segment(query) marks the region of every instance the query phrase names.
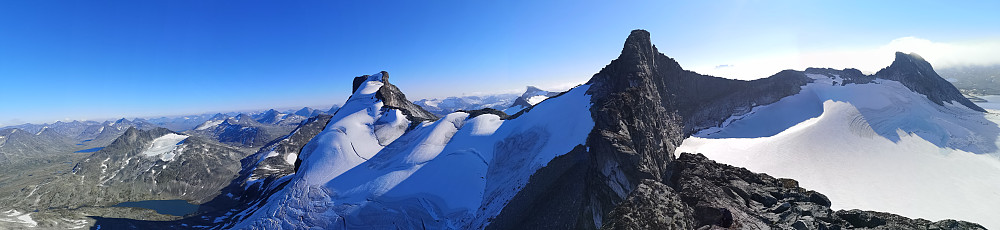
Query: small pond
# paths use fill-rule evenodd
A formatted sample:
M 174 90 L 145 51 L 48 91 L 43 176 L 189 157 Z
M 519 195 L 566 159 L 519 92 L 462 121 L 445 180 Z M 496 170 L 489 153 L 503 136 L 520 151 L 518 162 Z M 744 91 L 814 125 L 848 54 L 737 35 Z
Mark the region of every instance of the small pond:
M 115 207 L 134 207 L 150 209 L 162 214 L 178 216 L 184 216 L 196 212 L 199 206 L 194 204 L 191 204 L 184 200 L 145 200 L 147 201 L 125 202 L 112 206 Z

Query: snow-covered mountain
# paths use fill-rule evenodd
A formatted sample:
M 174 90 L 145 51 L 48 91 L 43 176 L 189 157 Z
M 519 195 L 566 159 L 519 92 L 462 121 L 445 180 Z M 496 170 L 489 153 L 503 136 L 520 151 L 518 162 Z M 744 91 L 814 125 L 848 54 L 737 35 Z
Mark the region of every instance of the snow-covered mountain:
M 184 133 L 209 138 L 224 143 L 242 147 L 251 147 L 258 148 L 286 134 L 296 127 L 297 123 L 286 123 L 279 117 L 283 117 L 288 114 L 279 114 L 274 110 L 270 110 L 261 114 L 256 118 L 244 113 L 233 117 L 222 114 L 218 114 L 211 119 L 206 121 L 192 130 L 187 131 Z M 262 120 L 276 123 L 262 123 L 257 120 Z M 268 120 L 272 118 L 276 118 L 280 120 Z
M 302 109 L 296 110 L 293 114 L 304 117 L 309 118 L 319 115 L 324 114 L 331 114 L 326 111 L 315 109 L 308 107 L 303 107 Z
M 970 103 L 956 89 L 934 73 L 929 64 L 917 55 L 897 53 L 896 59 L 891 66 L 861 82 L 850 83 L 849 72 L 824 69 L 810 69 L 805 72 L 813 81 L 803 87 L 801 92 L 772 104 L 753 108 L 752 112 L 730 118 L 721 126 L 701 131 L 685 141 L 679 151 L 698 152 L 718 161 L 777 176 L 796 178 L 801 184 L 823 192 L 835 201 L 834 208 L 879 210 L 928 219 L 958 218 L 983 224 L 988 227 L 1000 227 L 990 210 L 1000 207 L 1000 194 L 993 192 L 1000 190 L 1000 139 L 1000 114 L 980 112 L 981 108 Z M 910 73 L 886 76 L 887 71 Z
M 471 96 L 454 97 L 450 97 L 442 99 L 423 99 L 415 101 L 413 103 L 438 116 L 444 116 L 453 112 L 463 110 L 476 110 L 486 108 L 490 108 L 498 110 L 504 110 L 510 106 L 518 96 L 517 94 L 495 94 L 491 95 Z
M 612 229 L 779 228 L 783 229 L 868 228 L 935 228 L 982 229 L 977 224 L 948 220 L 935 222 L 870 211 L 830 209 L 839 200 L 799 187 L 795 180 L 775 178 L 716 163 L 701 155 L 677 153 L 677 147 L 692 134 L 695 138 L 712 133 L 737 135 L 740 121 L 764 114 L 764 108 L 784 108 L 785 102 L 819 91 L 818 84 L 833 87 L 890 87 L 926 97 L 899 96 L 941 113 L 913 115 L 919 119 L 949 114 L 946 118 L 973 119 L 983 113 L 955 98 L 951 91 L 925 87 L 929 84 L 941 84 L 933 78 L 918 80 L 904 79 L 909 70 L 896 68 L 885 75 L 853 76 L 787 70 L 765 79 L 746 81 L 717 78 L 683 70 L 677 62 L 659 53 L 649 40 L 648 31 L 636 30 L 627 38 L 621 55 L 585 84 L 549 98 L 514 116 L 504 118 L 486 110 L 449 113 L 440 119 L 410 102 L 388 80 L 387 72 L 355 78 L 353 94 L 320 132 L 298 152 L 294 174 L 281 173 L 282 182 L 257 194 L 246 194 L 249 203 L 215 218 L 215 228 L 264 229 L 318 228 L 323 229 L 519 229 L 523 228 L 586 229 L 605 228 Z M 844 132 L 825 133 L 833 139 L 843 135 L 879 136 L 878 127 L 918 130 L 940 127 L 951 130 L 977 132 L 987 131 L 965 123 L 937 122 L 939 126 L 903 127 L 903 123 L 872 124 L 863 119 L 851 119 Z M 985 149 L 990 145 L 946 141 L 940 144 Z M 846 202 L 880 202 L 870 197 L 838 197 Z M 833 152 L 815 152 L 831 159 L 857 157 Z M 910 172 L 894 167 L 883 167 L 887 176 Z M 803 169 L 810 174 L 836 176 L 838 172 Z M 832 110 L 844 102 L 819 100 Z M 789 122 L 779 116 L 778 128 L 765 129 L 781 131 Z M 829 96 L 850 95 L 853 91 L 832 90 Z M 913 111 L 901 102 L 893 103 L 901 110 Z M 797 154 L 771 148 L 776 154 Z M 808 115 L 790 115 L 788 119 L 800 119 Z M 916 62 L 921 74 L 928 71 Z M 953 212 L 961 218 L 975 217 Z M 851 84 L 836 86 L 847 79 Z
M 278 111 L 274 109 L 271 109 L 264 112 L 257 114 L 251 116 L 258 122 L 262 124 L 277 125 L 296 125 L 309 117 L 292 113 L 283 113 Z
M 503 112 L 509 115 L 515 114 L 526 108 L 528 108 L 548 98 L 559 94 L 561 92 L 556 92 L 546 91 L 533 86 L 528 86 L 525 92 L 516 98 L 514 99 L 513 103 L 509 105 L 509 107 L 503 109 Z
M 147 119 L 147 122 L 178 132 L 185 131 L 196 128 L 199 125 L 215 116 L 215 114 L 200 114 L 198 115 L 187 115 L 183 116 L 163 117 L 153 118 Z

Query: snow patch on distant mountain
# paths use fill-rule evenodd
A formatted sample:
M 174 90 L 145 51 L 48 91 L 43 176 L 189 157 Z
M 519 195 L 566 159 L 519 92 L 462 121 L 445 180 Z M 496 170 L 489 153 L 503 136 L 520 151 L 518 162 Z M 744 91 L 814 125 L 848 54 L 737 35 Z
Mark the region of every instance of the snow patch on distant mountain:
M 549 98 L 558 94 L 560 92 L 554 92 L 543 90 L 533 86 L 527 86 L 526 91 L 522 95 L 515 99 L 512 104 L 508 107 L 502 110 L 505 114 L 512 115 L 522 110 L 535 105 Z
M 209 120 L 200 125 L 195 128 L 195 130 L 203 130 L 211 128 L 216 126 L 225 121 L 223 120 Z
M 34 228 L 38 226 L 38 224 L 31 216 L 32 213 L 23 213 L 19 211 L 11 209 L 11 210 L 0 212 L 0 222 L 4 222 L 20 224 L 24 227 L 30 228 Z
M 141 153 L 143 156 L 152 157 L 157 157 L 164 161 L 170 161 L 176 156 L 176 152 L 182 152 L 180 151 L 175 151 L 178 147 L 181 142 L 189 137 L 185 135 L 181 135 L 173 133 L 169 133 L 153 140 L 151 146 Z

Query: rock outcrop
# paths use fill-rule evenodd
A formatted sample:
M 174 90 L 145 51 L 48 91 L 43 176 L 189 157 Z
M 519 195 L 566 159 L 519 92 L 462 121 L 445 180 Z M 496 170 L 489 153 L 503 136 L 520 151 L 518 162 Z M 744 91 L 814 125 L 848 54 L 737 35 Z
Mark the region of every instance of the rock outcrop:
M 830 210 L 831 201 L 822 194 L 799 187 L 796 181 L 789 179 L 781 179 L 714 162 L 699 154 L 682 153 L 671 165 L 673 177 L 667 184 L 652 180 L 645 180 L 628 199 L 613 210 L 603 229 L 986 229 L 979 225 L 963 221 L 945 220 L 936 222 L 920 219 L 912 219 L 888 213 L 856 210 Z
M 433 114 L 414 104 L 394 85 L 389 82 L 388 72 L 382 71 L 382 82 L 384 85 L 380 87 L 376 94 L 376 98 L 380 100 L 384 103 L 383 107 L 390 109 L 397 109 L 413 121 L 417 123 L 424 121 L 433 121 L 439 118 Z M 368 79 L 369 75 L 364 75 L 355 78 L 354 80 L 352 92 L 357 90 L 364 81 Z

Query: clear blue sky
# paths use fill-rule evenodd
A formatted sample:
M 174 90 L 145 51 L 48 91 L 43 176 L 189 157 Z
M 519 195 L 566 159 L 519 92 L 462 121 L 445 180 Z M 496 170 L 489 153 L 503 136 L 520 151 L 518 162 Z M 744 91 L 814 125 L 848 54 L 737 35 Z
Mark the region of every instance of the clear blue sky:
M 24 122 L 52 122 L 56 120 L 191 114 L 218 111 L 340 104 L 350 93 L 351 77 L 385 70 L 411 99 L 522 89 L 526 85 L 550 86 L 583 82 L 617 56 L 630 29 L 648 29 L 659 49 L 685 66 L 726 64 L 720 58 L 748 58 L 775 53 L 877 46 L 901 37 L 913 36 L 934 41 L 974 41 L 1000 38 L 999 1 L 966 2 L 932 1 L 532 1 L 349 1 L 178 1 L 166 1 L 3 1 L 0 5 L 0 126 Z

